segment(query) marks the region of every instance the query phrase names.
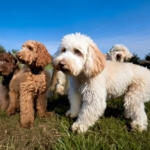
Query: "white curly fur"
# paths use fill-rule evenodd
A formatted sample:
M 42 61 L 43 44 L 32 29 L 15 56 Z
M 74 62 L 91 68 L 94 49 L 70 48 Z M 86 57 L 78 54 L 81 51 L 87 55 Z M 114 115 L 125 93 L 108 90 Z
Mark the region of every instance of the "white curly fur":
M 144 107 L 144 102 L 150 101 L 150 71 L 147 69 L 131 63 L 122 63 L 111 61 L 106 61 L 104 56 L 93 41 L 88 37 L 79 33 L 71 34 L 64 36 L 61 43 L 57 53 L 58 54 L 54 60 L 54 66 L 58 69 L 69 75 L 70 85 L 69 91 L 68 95 L 70 103 L 70 108 L 65 115 L 72 117 L 72 118 L 77 117 L 77 119 L 71 127 L 73 131 L 86 132 L 90 126 L 94 125 L 95 122 L 103 115 L 106 108 L 106 100 L 109 96 L 114 98 L 119 96 L 124 95 L 124 107 L 125 111 L 124 113 L 126 118 L 132 118 L 131 127 L 136 128 L 141 131 L 147 129 L 147 118 Z

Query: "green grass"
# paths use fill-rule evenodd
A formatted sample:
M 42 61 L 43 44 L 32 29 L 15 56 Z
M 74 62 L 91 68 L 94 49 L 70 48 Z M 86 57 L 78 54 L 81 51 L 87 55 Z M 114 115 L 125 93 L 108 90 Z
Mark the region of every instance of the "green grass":
M 48 104 L 48 110 L 52 112 L 53 116 L 46 118 L 42 118 L 35 116 L 34 126 L 29 129 L 24 129 L 20 127 L 19 120 L 19 113 L 9 117 L 2 111 L 0 111 L 0 150 L 52 150 L 112 150 L 150 150 L 150 121 L 149 123 L 148 130 L 141 133 L 137 131 L 132 131 L 130 128 L 130 120 L 124 119 L 123 114 L 123 107 L 122 98 L 116 98 L 118 99 L 108 101 L 107 108 L 103 117 L 98 120 L 93 127 L 90 127 L 88 131 L 84 134 L 79 134 L 71 132 L 70 127 L 75 120 L 65 117 L 65 112 L 69 109 L 69 104 L 66 96 L 58 97 L 56 94 L 52 99 L 49 99 Z M 146 110 L 149 120 L 150 118 L 150 103 L 146 103 Z

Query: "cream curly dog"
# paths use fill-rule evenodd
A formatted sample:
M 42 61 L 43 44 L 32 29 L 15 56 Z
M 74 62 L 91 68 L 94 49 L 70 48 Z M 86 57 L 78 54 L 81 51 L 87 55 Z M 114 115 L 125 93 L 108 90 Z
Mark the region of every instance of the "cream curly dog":
M 129 61 L 133 56 L 127 47 L 122 44 L 116 44 L 107 52 L 106 57 L 107 60 L 117 61 L 120 62 Z
M 9 95 L 10 97 L 10 104 L 7 110 L 7 114 L 9 115 L 14 114 L 17 108 L 20 107 L 20 120 L 22 127 L 26 128 L 32 126 L 34 121 L 35 109 L 36 109 L 38 115 L 41 116 L 45 116 L 50 114 L 46 111 L 47 105 L 46 92 L 48 88 L 50 81 L 50 77 L 49 72 L 45 71 L 44 67 L 50 63 L 51 63 L 52 58 L 50 54 L 48 52 L 44 45 L 36 41 L 28 41 L 22 45 L 22 48 L 16 55 L 18 59 L 21 63 L 25 64 L 24 66 L 19 73 L 14 76 L 13 77 L 10 83 L 9 89 L 10 89 Z
M 70 103 L 70 108 L 65 115 L 72 117 L 72 118 L 77 117 L 77 119 L 71 127 L 73 131 L 77 130 L 79 132 L 86 132 L 90 126 L 94 125 L 95 122 L 103 115 L 106 108 L 106 101 L 107 97 L 116 97 L 124 95 L 124 101 L 125 117 L 132 119 L 131 127 L 139 129 L 141 131 L 147 129 L 147 118 L 144 107 L 144 102 L 150 101 L 150 71 L 147 69 L 131 63 L 122 63 L 111 61 L 107 61 L 102 53 L 98 48 L 96 44 L 88 37 L 79 33 L 71 34 L 64 36 L 61 42 L 60 46 L 58 50 L 58 56 L 54 60 L 54 65 L 57 69 L 62 71 L 69 76 L 70 80 L 70 86 L 68 95 Z

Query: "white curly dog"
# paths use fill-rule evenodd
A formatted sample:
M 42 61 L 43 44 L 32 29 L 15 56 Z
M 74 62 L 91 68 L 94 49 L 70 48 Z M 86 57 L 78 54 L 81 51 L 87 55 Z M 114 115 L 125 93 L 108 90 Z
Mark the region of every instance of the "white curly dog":
M 61 42 L 60 46 L 58 50 L 58 55 L 54 59 L 54 65 L 57 69 L 62 71 L 66 74 L 69 75 L 70 85 L 68 96 L 70 103 L 70 108 L 66 115 L 72 118 L 77 117 L 77 119 L 71 127 L 73 131 L 82 132 L 86 132 L 90 126 L 94 125 L 95 122 L 103 115 L 106 108 L 106 99 L 109 97 L 116 97 L 124 95 L 124 104 L 125 114 L 124 114 L 126 118 L 131 118 L 132 121 L 131 126 L 132 128 L 136 128 L 140 131 L 146 130 L 148 124 L 144 106 L 144 102 L 150 101 L 150 71 L 147 69 L 131 63 L 123 63 L 111 61 L 107 61 L 102 53 L 98 48 L 94 42 L 88 37 L 79 33 L 75 34 L 71 34 L 64 36 Z

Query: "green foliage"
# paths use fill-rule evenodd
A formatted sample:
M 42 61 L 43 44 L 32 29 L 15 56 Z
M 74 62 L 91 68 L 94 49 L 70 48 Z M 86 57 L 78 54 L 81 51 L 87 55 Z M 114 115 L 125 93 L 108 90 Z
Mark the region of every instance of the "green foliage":
M 145 56 L 145 60 L 146 60 L 150 61 L 150 53 Z
M 11 52 L 13 55 L 17 55 L 15 54 L 20 50 L 12 49 Z
M 139 64 L 140 60 L 140 56 L 139 58 L 138 55 L 134 53 L 132 59 L 131 57 L 130 62 L 132 62 L 134 64 Z
M 51 64 L 48 65 L 44 68 L 49 71 L 50 70 L 54 67 L 51 66 L 53 65 Z
M 14 150 L 18 149 L 27 150 L 31 149 L 32 150 L 93 150 L 146 150 L 150 149 L 150 123 L 147 131 L 141 132 L 136 131 L 132 131 L 130 127 L 130 120 L 126 120 L 123 116 L 123 98 L 121 97 L 114 100 L 108 100 L 107 108 L 103 117 L 98 120 L 92 128 L 91 126 L 86 133 L 82 134 L 73 133 L 70 129 L 70 127 L 76 119 L 71 119 L 66 117 L 65 114 L 69 107 L 69 104 L 66 96 L 62 96 L 54 95 L 53 98 L 48 100 L 48 110 L 52 112 L 52 116 L 47 118 L 42 118 L 35 116 L 34 126 L 29 129 L 24 129 L 20 127 L 19 120 L 19 115 L 18 113 L 10 117 L 7 116 L 4 112 L 0 111 L 0 134 L 1 132 L 0 141 L 0 149 L 10 149 Z M 146 105 L 146 113 L 150 119 L 150 105 L 148 102 Z
M 7 51 L 5 49 L 1 44 L 0 46 L 0 53 Z

